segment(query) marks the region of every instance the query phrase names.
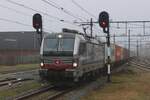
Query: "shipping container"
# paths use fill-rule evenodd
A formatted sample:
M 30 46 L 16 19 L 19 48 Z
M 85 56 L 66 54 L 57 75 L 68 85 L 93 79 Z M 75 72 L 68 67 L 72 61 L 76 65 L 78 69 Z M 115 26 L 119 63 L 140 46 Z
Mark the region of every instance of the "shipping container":
M 121 47 L 117 45 L 115 45 L 115 61 L 117 62 L 123 60 L 123 51 L 122 47 Z

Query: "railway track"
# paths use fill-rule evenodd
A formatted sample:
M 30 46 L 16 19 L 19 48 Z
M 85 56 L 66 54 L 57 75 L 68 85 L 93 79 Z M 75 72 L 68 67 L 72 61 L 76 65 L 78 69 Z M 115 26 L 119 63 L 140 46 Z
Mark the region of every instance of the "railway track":
M 0 83 L 9 81 L 16 80 L 16 78 L 4 78 L 6 79 L 0 80 Z
M 10 86 L 13 84 L 20 83 L 18 82 L 23 82 L 32 80 L 34 79 L 25 79 L 17 78 L 19 79 L 15 78 L 12 78 L 8 79 L 0 80 L 0 87 L 7 86 L 7 85 Z
M 65 94 L 73 90 L 74 90 L 74 88 L 70 88 L 68 89 L 64 89 L 66 90 L 59 91 L 54 94 L 49 96 L 47 99 L 48 100 L 53 100 L 64 95 Z
M 30 98 L 33 96 L 46 92 L 52 89 L 53 88 L 55 87 L 52 86 L 48 86 L 44 87 L 30 91 L 28 91 L 19 95 L 15 97 L 15 100 L 21 100 L 25 99 Z
M 72 88 L 67 89 L 69 88 L 61 90 L 59 90 L 59 91 L 55 89 L 57 87 L 53 86 L 46 86 L 38 89 L 37 89 L 29 91 L 26 91 L 26 92 L 19 95 L 14 98 L 16 100 L 27 100 L 31 98 L 31 99 L 36 96 L 37 97 L 39 95 L 43 94 L 47 92 L 51 92 L 51 94 L 43 99 L 46 100 L 52 100 L 57 98 L 65 94 L 66 93 L 71 91 L 72 90 L 74 89 Z
M 150 63 L 146 62 L 144 61 L 146 60 L 137 59 L 135 60 L 130 61 L 130 64 L 137 65 L 135 67 L 144 71 L 150 71 Z
M 34 76 L 38 75 L 38 70 L 31 70 L 29 71 L 22 71 L 13 73 L 1 74 L 0 73 L 0 78 L 17 78 L 21 76 L 24 76 L 29 75 L 27 76 L 28 78 L 30 74 L 30 76 Z

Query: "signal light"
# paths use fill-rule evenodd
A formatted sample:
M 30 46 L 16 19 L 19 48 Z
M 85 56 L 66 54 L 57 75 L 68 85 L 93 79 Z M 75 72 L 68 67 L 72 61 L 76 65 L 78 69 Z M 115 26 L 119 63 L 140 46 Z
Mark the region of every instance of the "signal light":
M 102 27 L 104 32 L 104 33 L 108 33 L 109 25 L 109 14 L 106 12 L 104 11 L 100 13 L 99 16 L 99 21 L 98 19 L 100 27 Z M 107 29 L 107 30 L 106 31 L 106 29 Z
M 33 27 L 36 29 L 41 29 L 42 27 L 42 16 L 39 14 L 37 13 L 33 15 Z
M 100 26 L 106 28 L 104 27 L 108 27 L 107 26 L 106 22 L 102 22 L 101 21 Z

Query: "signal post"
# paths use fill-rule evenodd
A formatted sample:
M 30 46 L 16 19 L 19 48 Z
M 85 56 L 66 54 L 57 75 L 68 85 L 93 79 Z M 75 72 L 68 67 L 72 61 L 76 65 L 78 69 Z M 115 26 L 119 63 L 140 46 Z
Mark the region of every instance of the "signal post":
M 102 29 L 103 27 L 103 32 L 107 34 L 106 38 L 107 42 L 107 82 L 111 82 L 111 76 L 110 78 L 111 74 L 111 60 L 110 55 L 111 57 L 110 46 L 110 38 L 109 25 L 109 14 L 106 12 L 104 11 L 100 13 L 99 16 L 99 24 Z

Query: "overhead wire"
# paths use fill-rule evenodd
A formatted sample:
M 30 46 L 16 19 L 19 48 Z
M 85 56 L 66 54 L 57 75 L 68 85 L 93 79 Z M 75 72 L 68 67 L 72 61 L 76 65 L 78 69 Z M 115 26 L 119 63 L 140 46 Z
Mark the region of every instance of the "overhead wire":
M 6 9 L 7 9 L 16 13 L 19 14 L 30 17 L 33 15 L 31 14 L 30 14 L 17 10 L 13 8 L 8 7 L 0 4 L 0 7 Z M 53 21 L 51 20 L 50 20 L 48 21 Z
M 78 7 L 83 11 L 89 15 L 97 19 L 97 17 L 92 14 L 80 5 L 76 2 L 73 0 L 72 1 L 72 3 Z
M 17 13 L 22 15 L 31 17 L 31 15 L 20 11 L 6 6 L 0 4 L 0 7 L 3 8 L 4 8 Z M 5 21 L 12 23 L 20 24 L 21 25 L 26 26 L 30 26 L 32 25 L 25 24 L 18 21 L 11 20 L 4 18 L 0 18 L 0 20 Z M 49 29 L 43 28 L 47 30 Z M 51 29 L 50 31 L 52 32 Z
M 24 5 L 20 3 L 18 3 L 14 1 L 10 0 L 5 0 L 8 2 L 15 5 L 25 8 L 29 10 L 31 10 L 35 12 L 37 12 L 49 17 L 54 19 L 60 22 L 69 24 L 74 25 L 80 27 L 74 23 L 67 20 L 61 19 L 57 17 L 44 12 L 34 9 L 28 6 Z
M 18 3 L 14 1 L 10 0 L 5 0 L 8 1 L 10 3 L 15 4 L 13 5 L 18 5 L 19 6 L 33 11 L 38 12 L 42 14 L 50 17 L 58 20 L 62 20 L 61 19 L 55 16 L 53 16 L 44 12 L 40 11 L 37 10 L 32 8 L 20 3 Z
M 71 12 L 62 7 L 53 1 L 49 0 L 42 0 L 42 1 L 51 6 L 61 11 L 62 11 L 68 15 L 76 19 L 80 19 L 78 20 L 83 21 L 83 19 L 76 15 L 75 15 Z
M 32 25 L 25 24 L 18 21 L 16 21 L 4 18 L 0 18 L 0 20 L 12 23 L 19 24 L 25 26 L 30 26 Z
M 122 27 L 110 26 L 111 28 L 120 29 L 125 29 L 127 27 Z M 132 28 L 132 29 L 143 28 L 142 26 L 140 27 L 141 26 L 137 27 L 130 27 L 132 26 L 128 27 L 129 29 Z M 150 26 L 146 26 L 148 27 L 144 27 L 146 28 L 150 28 Z
M 89 15 L 90 16 L 96 19 L 98 18 L 92 14 L 80 5 L 76 2 L 73 0 L 72 1 L 72 3 L 78 7 L 83 11 Z
M 4 18 L 0 18 L 1 21 L 3 21 L 11 23 L 18 24 L 24 26 L 31 27 L 31 25 L 27 24 L 21 22 L 8 19 Z M 52 32 L 52 30 L 47 29 L 49 28 L 45 28 L 43 29 L 48 30 Z
M 31 15 L 20 11 L 6 6 L 0 4 L 0 7 L 3 8 L 13 11 L 19 14 L 27 16 L 31 16 Z
M 129 25 L 128 23 L 128 28 L 143 28 L 143 25 L 135 24 L 130 23 Z M 118 26 L 109 26 L 117 29 L 125 29 L 127 27 L 123 27 L 116 25 Z M 150 26 L 145 26 L 145 28 L 150 28 Z M 138 27 L 133 27 L 136 26 Z M 132 25 L 132 26 L 131 27 L 131 25 Z

